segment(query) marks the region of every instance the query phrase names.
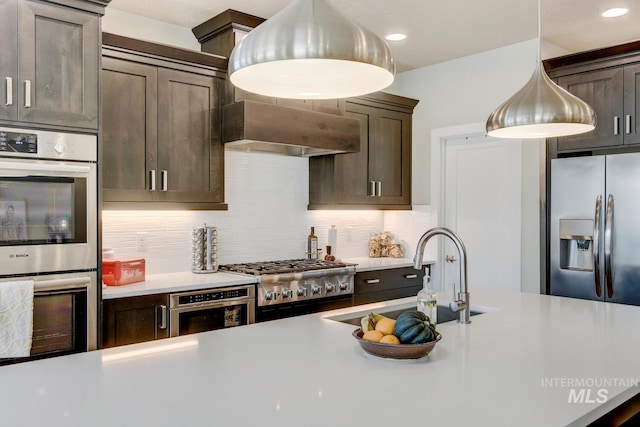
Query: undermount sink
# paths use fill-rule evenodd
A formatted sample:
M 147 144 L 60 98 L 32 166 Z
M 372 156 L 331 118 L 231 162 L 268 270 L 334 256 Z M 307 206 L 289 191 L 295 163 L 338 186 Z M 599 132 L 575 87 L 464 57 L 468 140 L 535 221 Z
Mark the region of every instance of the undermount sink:
M 458 318 L 458 314 L 451 311 L 448 306 L 437 305 L 437 323 L 441 324 L 457 320 Z M 330 317 L 329 319 L 356 326 L 360 326 L 360 320 L 369 312 L 359 312 L 357 313 L 353 313 L 351 317 L 341 318 L 345 315 Z M 396 319 L 401 313 L 413 309 L 410 307 L 398 308 L 388 307 L 384 307 L 379 309 L 373 310 L 377 313 L 393 319 Z M 469 315 L 473 316 L 484 313 L 480 311 L 471 310 Z

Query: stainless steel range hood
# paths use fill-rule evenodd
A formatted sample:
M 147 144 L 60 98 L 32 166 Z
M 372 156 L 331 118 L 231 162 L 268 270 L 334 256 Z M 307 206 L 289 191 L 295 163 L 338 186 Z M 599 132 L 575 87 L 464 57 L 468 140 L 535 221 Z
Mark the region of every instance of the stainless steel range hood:
M 304 157 L 341 153 L 356 152 L 360 151 L 360 120 L 348 117 L 306 110 L 302 110 L 248 100 L 222 106 L 223 117 L 222 136 L 226 149 Z

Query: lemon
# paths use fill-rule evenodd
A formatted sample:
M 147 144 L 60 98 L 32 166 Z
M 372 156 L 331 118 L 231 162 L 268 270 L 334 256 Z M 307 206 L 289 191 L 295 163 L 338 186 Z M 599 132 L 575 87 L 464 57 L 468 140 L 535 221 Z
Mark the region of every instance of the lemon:
M 376 322 L 375 329 L 376 331 L 380 331 L 383 335 L 388 335 L 392 334 L 395 326 L 396 321 L 393 319 L 387 318 L 385 317 Z
M 380 341 L 383 337 L 383 336 L 382 332 L 374 330 L 372 330 L 364 333 L 362 337 L 362 339 L 369 341 L 376 342 L 380 342 Z
M 395 336 L 390 334 L 382 337 L 382 339 L 378 342 L 382 343 L 391 344 L 400 344 L 400 342 L 398 338 Z

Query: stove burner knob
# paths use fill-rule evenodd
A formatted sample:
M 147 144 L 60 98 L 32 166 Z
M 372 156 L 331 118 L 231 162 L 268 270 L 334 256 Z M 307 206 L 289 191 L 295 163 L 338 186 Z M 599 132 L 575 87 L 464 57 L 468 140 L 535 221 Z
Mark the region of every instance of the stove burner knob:
M 293 291 L 290 289 L 283 289 L 282 291 L 282 295 L 283 299 L 293 298 Z
M 327 293 L 329 293 L 334 292 L 335 288 L 335 285 L 328 282 L 326 282 L 325 285 L 325 289 Z
M 349 286 L 349 282 L 340 282 L 339 285 L 339 289 L 340 291 L 344 291 L 348 290 Z
M 307 295 L 307 289 L 305 288 L 298 288 L 297 291 L 297 296 L 304 297 L 308 296 Z
M 321 293 L 321 289 L 320 286 L 314 285 L 312 285 L 312 293 L 313 295 L 317 295 Z
M 264 293 L 264 297 L 266 301 L 272 301 L 276 300 L 277 296 L 277 293 L 274 291 L 268 291 Z

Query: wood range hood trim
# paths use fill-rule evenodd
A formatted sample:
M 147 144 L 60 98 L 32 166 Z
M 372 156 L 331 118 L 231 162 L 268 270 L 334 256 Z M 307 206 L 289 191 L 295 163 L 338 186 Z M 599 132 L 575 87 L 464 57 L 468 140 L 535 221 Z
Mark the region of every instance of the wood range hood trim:
M 354 118 L 312 111 L 297 109 L 247 100 L 223 106 L 222 111 L 223 122 L 222 135 L 225 148 L 242 151 L 267 153 L 301 157 L 358 152 L 360 148 L 360 121 Z

